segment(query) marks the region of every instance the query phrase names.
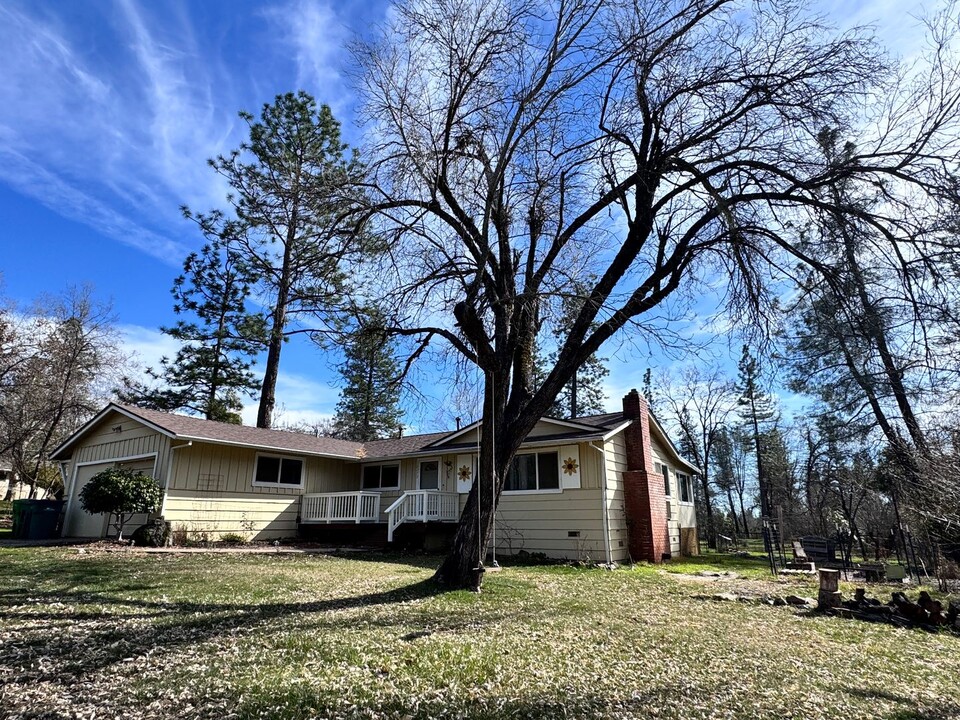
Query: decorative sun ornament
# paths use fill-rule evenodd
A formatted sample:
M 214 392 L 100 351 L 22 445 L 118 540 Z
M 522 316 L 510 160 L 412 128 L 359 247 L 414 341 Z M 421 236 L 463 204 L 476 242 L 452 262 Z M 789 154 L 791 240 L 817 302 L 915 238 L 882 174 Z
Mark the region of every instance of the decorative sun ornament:
M 458 474 L 461 481 L 469 480 L 471 473 L 470 467 L 468 465 L 464 465 L 459 468 Z
M 568 457 L 563 463 L 563 473 L 570 475 L 575 475 L 578 470 L 578 463 L 573 457 Z

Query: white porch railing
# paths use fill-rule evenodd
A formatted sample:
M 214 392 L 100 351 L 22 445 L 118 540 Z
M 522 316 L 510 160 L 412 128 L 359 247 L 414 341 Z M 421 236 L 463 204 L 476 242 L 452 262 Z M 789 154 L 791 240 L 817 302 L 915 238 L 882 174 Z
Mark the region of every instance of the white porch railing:
M 302 495 L 301 510 L 301 523 L 357 522 L 379 522 L 381 493 L 359 491 L 355 492 L 308 494 Z
M 404 522 L 411 521 L 416 522 L 439 521 L 456 521 L 459 516 L 459 497 L 457 493 L 446 493 L 435 490 L 407 491 L 386 509 L 387 517 L 387 542 L 392 542 L 395 529 Z

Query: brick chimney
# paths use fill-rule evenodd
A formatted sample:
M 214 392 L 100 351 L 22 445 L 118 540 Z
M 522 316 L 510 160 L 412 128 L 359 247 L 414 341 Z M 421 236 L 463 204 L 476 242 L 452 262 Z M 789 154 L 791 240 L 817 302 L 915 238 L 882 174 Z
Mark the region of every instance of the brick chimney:
M 653 457 L 650 436 L 648 403 L 634 388 L 623 399 L 623 409 L 624 419 L 633 421 L 624 431 L 627 469 L 623 474 L 625 505 L 627 519 L 629 549 L 632 559 L 659 563 L 669 552 L 669 547 L 663 475 L 654 471 Z

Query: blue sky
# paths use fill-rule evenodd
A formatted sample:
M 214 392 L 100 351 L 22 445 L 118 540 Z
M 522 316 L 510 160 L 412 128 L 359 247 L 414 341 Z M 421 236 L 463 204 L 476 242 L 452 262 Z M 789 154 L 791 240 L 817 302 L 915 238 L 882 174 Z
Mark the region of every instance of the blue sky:
M 201 211 L 222 205 L 226 187 L 206 165 L 205 159 L 238 146 L 246 126 L 236 117 L 239 109 L 255 111 L 279 93 L 303 88 L 332 107 L 350 144 L 359 143 L 345 42 L 383 19 L 390 6 L 381 0 L 329 3 L 318 0 L 264 3 L 245 0 L 46 0 L 0 0 L 0 263 L 5 295 L 24 304 L 42 292 L 55 292 L 71 284 L 91 283 L 100 297 L 112 299 L 128 347 L 147 364 L 175 348 L 156 328 L 173 320 L 169 288 L 185 254 L 201 244 L 199 235 L 177 210 L 182 203 Z M 285 351 L 278 394 L 289 421 L 330 415 L 336 402 L 335 376 L 316 350 L 293 345 Z M 869 22 L 895 52 L 907 57 L 917 51 L 922 33 L 912 16 L 921 12 L 923 5 L 894 0 L 818 3 L 840 27 Z M 663 367 L 675 362 L 641 346 L 619 350 L 611 362 L 610 407 L 615 409 L 623 392 L 638 384 L 646 366 Z M 408 419 L 414 428 L 431 429 L 445 414 L 440 400 Z M 252 405 L 244 414 L 249 422 L 256 416 Z

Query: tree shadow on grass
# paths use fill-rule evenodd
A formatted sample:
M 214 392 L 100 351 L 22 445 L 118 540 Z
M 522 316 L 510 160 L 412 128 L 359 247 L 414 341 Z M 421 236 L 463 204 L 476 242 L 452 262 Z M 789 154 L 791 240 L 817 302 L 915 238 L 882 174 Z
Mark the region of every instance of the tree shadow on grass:
M 473 720 L 501 720 L 505 718 L 521 718 L 528 720 L 587 718 L 651 717 L 651 708 L 662 708 L 666 699 L 674 699 L 684 692 L 684 688 L 674 683 L 663 683 L 642 688 L 622 697 L 585 693 L 578 693 L 560 697 L 544 689 L 541 696 L 503 697 L 496 692 L 469 695 L 461 691 L 429 698 L 371 693 L 362 698 L 346 697 L 340 692 L 301 685 L 266 688 L 246 693 L 234 711 L 238 718 L 260 718 L 280 720 L 333 716 L 341 716 L 346 702 L 350 704 L 351 716 L 411 718 L 427 720 L 439 716 L 463 717 Z
M 937 707 L 917 708 L 915 699 L 883 689 L 867 687 L 853 687 L 846 686 L 838 688 L 843 693 L 868 700 L 883 700 L 889 702 L 893 702 L 906 707 L 886 716 L 888 720 L 956 720 L 960 715 L 960 703 L 949 700 L 942 700 Z
M 0 620 L 28 625 L 32 620 L 42 621 L 35 626 L 18 628 L 17 634 L 0 648 L 0 667 L 11 668 L 0 680 L 0 690 L 7 684 L 34 681 L 74 679 L 126 660 L 148 654 L 157 649 L 167 650 L 202 643 L 223 634 L 248 634 L 276 619 L 294 615 L 321 615 L 319 620 L 298 619 L 298 629 L 317 623 L 340 630 L 367 622 L 353 616 L 333 617 L 338 611 L 405 603 L 441 594 L 445 590 L 430 579 L 394 589 L 354 596 L 307 602 L 275 603 L 214 603 L 170 602 L 118 597 L 112 594 L 70 591 L 31 592 L 21 588 L 0 591 Z M 86 604 L 106 608 L 105 612 L 72 612 L 72 606 Z M 137 591 L 139 585 L 113 587 L 114 592 Z M 396 617 L 386 624 L 402 624 L 403 617 Z M 19 610 L 22 605 L 30 605 L 31 609 Z

